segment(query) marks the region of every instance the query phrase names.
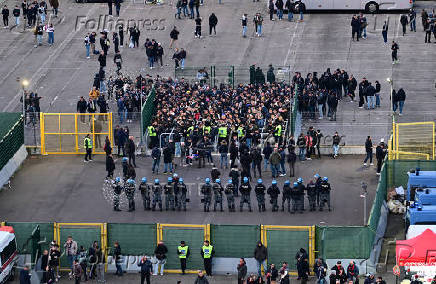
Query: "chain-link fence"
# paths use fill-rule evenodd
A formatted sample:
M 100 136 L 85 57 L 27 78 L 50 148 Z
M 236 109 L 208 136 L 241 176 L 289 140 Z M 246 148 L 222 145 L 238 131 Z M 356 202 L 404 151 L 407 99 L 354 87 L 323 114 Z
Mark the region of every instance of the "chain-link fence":
M 290 85 L 291 79 L 291 73 L 290 66 L 232 66 L 234 65 L 226 66 L 214 66 L 200 66 L 180 68 L 175 68 L 175 78 L 182 79 L 191 83 L 199 83 L 208 84 L 212 86 L 218 86 L 221 84 L 231 85 L 233 87 L 239 84 L 258 83 L 264 83 L 269 81 L 284 82 Z
M 18 113 L 0 113 L 0 119 L 1 123 L 0 132 L 0 171 L 4 167 L 20 148 L 24 143 L 24 131 L 23 129 L 24 125 L 23 121 L 22 114 Z

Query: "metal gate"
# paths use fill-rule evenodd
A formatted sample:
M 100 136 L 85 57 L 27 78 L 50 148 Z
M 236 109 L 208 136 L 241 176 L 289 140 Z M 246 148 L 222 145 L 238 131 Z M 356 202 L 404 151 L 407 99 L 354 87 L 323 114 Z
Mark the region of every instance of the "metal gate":
M 291 275 L 297 275 L 296 268 L 296 261 L 295 256 L 300 248 L 304 248 L 307 252 L 309 256 L 309 267 L 313 268 L 315 260 L 315 226 L 285 226 L 263 225 L 261 227 L 261 238 L 262 242 L 268 249 L 268 264 L 274 263 L 277 267 L 281 267 L 281 265 L 285 260 L 288 264 L 288 267 Z
M 90 135 L 94 154 L 104 154 L 104 142 L 107 135 L 113 146 L 112 113 L 93 113 L 87 114 L 83 113 L 41 113 L 40 121 L 41 139 L 41 154 L 77 154 L 84 153 L 83 141 L 86 135 Z
M 62 251 L 64 250 L 63 247 L 68 237 L 71 236 L 77 243 L 79 250 L 82 245 L 86 251 L 91 247 L 94 241 L 98 241 L 100 246 L 106 257 L 107 255 L 107 225 L 104 223 L 54 223 L 54 239 L 58 245 L 59 244 Z M 69 264 L 67 258 L 65 254 L 62 254 L 60 261 L 60 270 L 70 270 Z
M 204 240 L 210 240 L 210 225 L 166 224 L 157 224 L 157 241 L 164 241 L 164 242 L 170 252 L 175 252 L 181 241 L 185 241 L 190 248 L 191 254 L 187 263 L 187 268 L 186 273 L 197 273 L 199 269 L 203 269 L 203 262 L 200 253 L 199 253 L 203 244 Z M 169 253 L 167 256 L 167 262 L 165 265 L 165 272 L 172 273 L 181 273 L 179 259 L 177 254 Z

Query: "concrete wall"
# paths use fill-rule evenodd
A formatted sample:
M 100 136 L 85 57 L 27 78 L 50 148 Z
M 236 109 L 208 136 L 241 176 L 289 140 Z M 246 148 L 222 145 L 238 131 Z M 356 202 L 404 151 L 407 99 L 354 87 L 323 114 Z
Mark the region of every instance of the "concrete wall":
M 20 147 L 20 148 L 15 154 L 1 170 L 0 173 L 0 191 L 2 190 L 2 186 L 8 183 L 10 179 L 15 172 L 20 166 L 26 158 L 28 154 L 24 144 Z

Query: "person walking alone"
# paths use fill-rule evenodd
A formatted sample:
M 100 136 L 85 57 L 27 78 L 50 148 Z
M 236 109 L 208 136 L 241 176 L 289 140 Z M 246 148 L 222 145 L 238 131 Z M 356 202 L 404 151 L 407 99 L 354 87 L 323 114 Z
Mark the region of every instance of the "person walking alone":
M 416 32 L 416 13 L 414 9 L 412 7 L 409 12 L 409 17 L 410 31 L 412 31 Z
M 372 162 L 373 156 L 373 147 L 372 140 L 370 136 L 368 136 L 365 143 L 366 158 L 364 160 L 364 166 L 367 166 L 367 162 L 369 158 L 370 163 L 371 167 L 373 164 L 373 160 Z
M 242 29 L 242 35 L 245 39 L 246 35 L 247 29 L 247 14 L 243 14 L 242 19 L 241 17 Z
M 212 13 L 209 18 L 209 36 L 213 35 L 212 34 L 212 30 L 214 31 L 214 35 L 216 35 L 216 28 L 218 21 L 218 19 L 214 13 Z
M 8 10 L 7 5 L 4 5 L 3 9 L 2 10 L 2 14 L 4 26 L 4 28 L 8 28 L 9 24 L 8 25 L 9 17 L 9 8 Z
M 171 49 L 173 46 L 174 44 L 174 47 L 177 47 L 177 43 L 179 32 L 176 27 L 175 25 L 173 29 L 170 33 L 170 40 L 171 38 L 169 48 Z
M 407 15 L 403 14 L 402 14 L 400 18 L 400 22 L 402 26 L 403 37 L 404 35 L 405 37 L 406 32 L 406 28 L 409 22 L 408 23 L 408 19 Z
M 392 63 L 393 65 L 399 63 L 398 56 L 399 45 L 398 45 L 393 39 L 391 48 L 392 52 Z
M 384 42 L 384 44 L 387 44 L 387 39 L 388 29 L 388 25 L 387 21 L 384 21 L 384 24 L 382 28 L 382 34 Z

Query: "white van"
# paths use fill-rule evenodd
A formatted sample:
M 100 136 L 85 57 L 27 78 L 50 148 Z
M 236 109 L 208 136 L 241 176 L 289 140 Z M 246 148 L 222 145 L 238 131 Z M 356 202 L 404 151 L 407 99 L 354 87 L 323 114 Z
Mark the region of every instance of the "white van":
M 14 276 L 15 271 L 14 266 L 16 264 L 18 251 L 17 250 L 16 240 L 14 230 L 11 226 L 0 226 L 0 284 L 7 282 L 8 280 L 12 280 Z

